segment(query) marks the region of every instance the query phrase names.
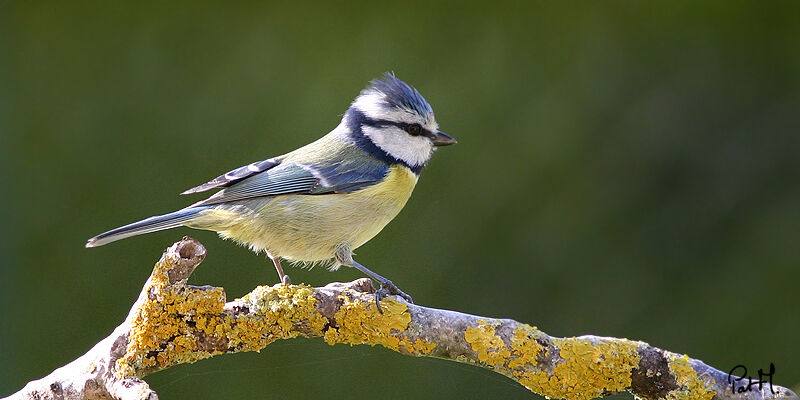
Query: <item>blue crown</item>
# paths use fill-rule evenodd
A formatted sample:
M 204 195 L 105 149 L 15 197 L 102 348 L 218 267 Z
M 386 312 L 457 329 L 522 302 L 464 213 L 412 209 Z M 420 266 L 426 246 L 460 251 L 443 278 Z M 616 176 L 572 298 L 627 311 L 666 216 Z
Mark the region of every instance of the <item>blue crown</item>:
M 424 117 L 427 117 L 433 114 L 432 108 L 429 104 L 418 91 L 396 77 L 391 73 L 385 73 L 382 78 L 372 80 L 369 87 L 361 93 L 378 92 L 384 95 L 384 99 L 386 107 L 395 108 L 402 108 L 414 111 Z

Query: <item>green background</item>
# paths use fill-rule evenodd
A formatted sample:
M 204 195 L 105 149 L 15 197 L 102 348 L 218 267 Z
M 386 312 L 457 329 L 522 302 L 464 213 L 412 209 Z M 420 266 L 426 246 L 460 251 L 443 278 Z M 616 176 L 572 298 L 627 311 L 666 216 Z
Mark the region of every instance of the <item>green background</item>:
M 235 167 L 294 149 L 329 131 L 367 81 L 389 70 L 419 89 L 435 109 L 440 126 L 460 142 L 436 153 L 405 210 L 382 233 L 358 251 L 360 262 L 389 277 L 422 305 L 529 322 L 558 337 L 587 334 L 634 338 L 700 359 L 724 371 L 743 363 L 752 371 L 776 364 L 776 383 L 797 389 L 800 384 L 800 295 L 800 157 L 800 8 L 796 2 L 627 2 L 430 3 L 250 4 L 0 1 L 0 307 L 0 395 L 9 394 L 82 354 L 122 321 L 163 249 L 187 233 L 205 243 L 210 253 L 189 283 L 224 286 L 230 299 L 277 278 L 269 261 L 208 232 L 180 229 L 134 238 L 92 250 L 82 247 L 88 237 L 134 220 L 180 208 L 197 199 L 178 196 L 179 192 Z M 405 357 L 381 348 L 329 346 L 318 340 L 299 339 L 275 343 L 259 353 L 228 355 L 170 369 L 146 378 L 164 399 L 194 398 L 265 399 L 352 398 L 533 398 L 524 388 L 503 377 L 477 368 L 439 360 Z M 355 270 L 290 269 L 292 280 L 317 285 L 361 277 Z

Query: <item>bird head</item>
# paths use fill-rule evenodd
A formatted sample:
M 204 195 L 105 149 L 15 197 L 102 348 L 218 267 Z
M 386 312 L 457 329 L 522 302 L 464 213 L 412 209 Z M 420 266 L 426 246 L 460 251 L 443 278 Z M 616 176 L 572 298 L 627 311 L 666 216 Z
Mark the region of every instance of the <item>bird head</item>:
M 418 91 L 388 72 L 381 78 L 371 81 L 369 86 L 363 90 L 353 102 L 345 117 L 350 120 L 351 130 L 356 131 L 380 150 L 391 157 L 403 162 L 413 169 L 420 169 L 427 163 L 436 147 L 455 144 L 456 140 L 439 130 L 431 106 Z

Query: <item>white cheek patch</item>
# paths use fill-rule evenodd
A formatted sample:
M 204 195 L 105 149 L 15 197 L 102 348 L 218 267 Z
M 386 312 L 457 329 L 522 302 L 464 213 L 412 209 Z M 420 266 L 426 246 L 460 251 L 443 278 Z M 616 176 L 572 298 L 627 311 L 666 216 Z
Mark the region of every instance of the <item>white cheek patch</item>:
M 433 144 L 427 137 L 421 136 L 411 136 L 401 129 L 393 126 L 379 127 L 362 126 L 363 133 L 378 147 L 390 155 L 405 162 L 411 166 L 420 166 L 425 164 L 430 158 L 433 152 Z

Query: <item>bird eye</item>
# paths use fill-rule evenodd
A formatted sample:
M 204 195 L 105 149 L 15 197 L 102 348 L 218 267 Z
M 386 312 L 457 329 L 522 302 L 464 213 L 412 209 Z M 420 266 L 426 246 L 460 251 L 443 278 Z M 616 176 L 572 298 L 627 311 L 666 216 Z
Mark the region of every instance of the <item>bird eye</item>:
M 406 127 L 406 131 L 410 134 L 414 136 L 417 136 L 421 134 L 421 130 L 422 130 L 421 126 L 417 124 L 411 124 Z

